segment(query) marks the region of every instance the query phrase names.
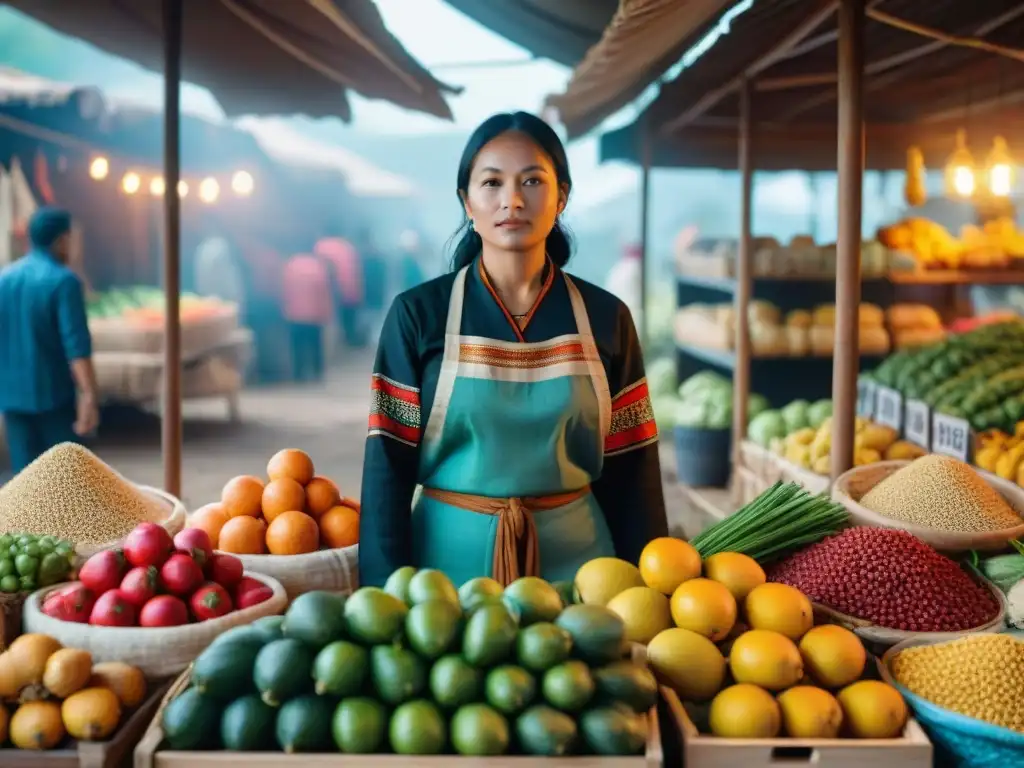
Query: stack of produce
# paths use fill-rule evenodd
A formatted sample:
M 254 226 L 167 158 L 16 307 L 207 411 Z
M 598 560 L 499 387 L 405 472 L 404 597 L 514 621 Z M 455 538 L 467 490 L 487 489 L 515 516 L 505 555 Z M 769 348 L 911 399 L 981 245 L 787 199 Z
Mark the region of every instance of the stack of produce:
M 165 529 L 152 523 L 142 523 L 127 536 L 123 550 L 104 550 L 90 557 L 80 569 L 79 580 L 47 596 L 42 608 L 43 613 L 58 620 L 109 627 L 169 627 L 210 620 L 260 603 L 272 597 L 272 590 L 261 582 L 244 576 L 242 563 L 235 556 L 214 552 L 207 535 L 201 529 L 184 529 L 172 539 Z
M 127 481 L 85 447 L 72 443 L 63 443 L 47 451 L 0 489 L 0 534 L 29 534 L 74 542 L 75 546 L 101 546 L 120 541 L 141 522 L 163 523 L 169 514 L 166 507 Z
M 28 750 L 49 750 L 60 746 L 67 736 L 82 741 L 102 741 L 110 738 L 122 721 L 124 712 L 141 704 L 146 697 L 146 681 L 139 669 L 116 662 L 93 664 L 91 655 L 86 651 L 62 647 L 60 643 L 47 635 L 30 634 L 19 637 L 0 657 L 0 749 L 9 738 L 13 748 Z
M 652 406 L 660 430 L 667 430 L 677 426 L 701 429 L 730 429 L 732 424 L 733 389 L 731 380 L 713 371 L 703 371 L 692 376 L 684 381 L 675 392 L 668 388 L 668 377 L 666 373 L 659 373 L 659 391 L 652 390 Z M 767 399 L 755 393 L 748 397 L 748 420 L 754 418 L 768 407 Z
M 942 708 L 1024 734 L 1024 698 L 1020 684 L 1024 677 L 1024 641 L 1006 634 L 979 634 L 941 644 L 910 647 L 896 654 L 889 665 L 894 679 L 912 693 Z
M 956 632 L 976 629 L 994 620 L 1000 614 L 1000 605 L 991 591 L 973 579 L 955 563 L 905 531 L 885 528 L 853 527 L 806 548 L 773 566 L 767 575 L 771 581 L 793 586 L 821 605 L 843 614 L 883 627 L 913 632 Z
M 983 470 L 996 474 L 1003 479 L 1024 486 L 1024 422 L 1018 422 L 1014 427 L 1012 435 L 997 429 L 988 430 L 978 434 L 975 439 L 974 463 Z
M 816 429 L 808 427 L 791 432 L 781 439 L 773 437 L 769 445 L 772 451 L 793 464 L 821 475 L 828 475 L 831 470 L 832 420 L 830 416 Z M 897 431 L 889 427 L 873 423 L 858 416 L 855 421 L 854 456 L 854 466 L 863 466 L 884 460 L 913 459 L 923 456 L 926 452 L 923 448 L 904 440 L 899 440 Z
M 193 663 L 189 688 L 169 703 L 162 715 L 162 727 L 169 749 L 281 750 L 288 752 L 396 753 L 402 755 L 453 753 L 494 757 L 511 751 L 548 757 L 572 754 L 584 749 L 600 755 L 629 755 L 643 752 L 647 734 L 646 714 L 656 701 L 657 685 L 649 670 L 623 658 L 626 649 L 624 623 L 608 609 L 585 605 L 565 607 L 555 587 L 536 577 L 521 578 L 504 590 L 490 578 L 470 581 L 458 591 L 441 571 L 402 568 L 390 577 L 384 589 L 363 587 L 346 599 L 329 592 L 309 592 L 295 599 L 283 619 L 268 619 L 224 633 Z
M 946 456 L 931 454 L 919 458 L 885 478 L 858 500 L 862 506 L 885 517 L 922 527 L 956 533 L 986 533 L 1010 529 L 1024 525 L 1024 521 L 994 488 L 988 483 L 968 464 Z
M 807 400 L 797 399 L 780 409 L 766 409 L 753 416 L 749 425 L 748 434 L 751 440 L 762 447 L 769 447 L 773 440 L 784 438 L 788 435 L 806 429 L 819 429 L 832 415 L 833 407 L 831 399 L 823 399 L 811 403 Z
M 87 313 L 89 320 L 95 320 L 119 318 L 130 322 L 135 325 L 162 325 L 164 321 L 164 292 L 159 288 L 140 286 L 110 290 L 90 296 L 87 306 Z M 234 306 L 216 297 L 201 297 L 193 293 L 183 292 L 180 297 L 180 317 L 183 323 L 193 322 L 221 315 L 228 311 L 233 311 Z
M 1019 231 L 1012 217 L 1004 216 L 987 221 L 981 228 L 970 223 L 961 227 L 959 237 L 955 236 L 939 223 L 919 217 L 912 217 L 878 229 L 878 240 L 893 250 L 912 254 L 922 269 L 1001 269 L 1009 267 L 1017 260 L 1024 258 L 1024 231 Z
M 710 703 L 708 722 L 699 724 L 716 736 L 736 738 L 772 738 L 782 733 L 795 738 L 835 738 L 841 735 L 863 738 L 891 738 L 901 735 L 908 712 L 900 694 L 890 686 L 873 680 L 862 680 L 868 656 L 857 636 L 838 626 L 813 627 L 813 608 L 806 596 L 793 587 L 767 582 L 765 573 L 753 557 L 725 550 L 703 559 L 695 547 L 678 539 L 661 538 L 651 541 L 641 554 L 639 568 L 617 558 L 599 558 L 582 566 L 574 579 L 576 596 L 587 606 L 603 605 L 623 618 L 628 639 L 647 644 L 647 659 L 659 682 L 674 689 L 686 703 Z
M 52 585 L 64 581 L 71 572 L 75 557 L 73 543 L 49 535 L 43 536 L 28 534 L 6 533 L 0 536 L 0 591 L 7 593 L 31 592 L 38 588 Z
M 896 304 L 886 309 L 886 324 L 896 350 L 909 349 L 924 346 L 938 342 L 945 338 L 946 333 L 938 313 L 931 306 L 920 304 Z
M 224 486 L 220 502 L 209 504 L 196 511 L 189 519 L 187 526 L 205 531 L 215 549 L 239 555 L 301 555 L 325 549 L 349 547 L 358 543 L 359 503 L 342 497 L 336 484 L 328 478 L 317 476 L 312 459 L 299 449 L 285 449 L 274 455 L 267 466 L 268 481 L 249 475 L 235 477 Z

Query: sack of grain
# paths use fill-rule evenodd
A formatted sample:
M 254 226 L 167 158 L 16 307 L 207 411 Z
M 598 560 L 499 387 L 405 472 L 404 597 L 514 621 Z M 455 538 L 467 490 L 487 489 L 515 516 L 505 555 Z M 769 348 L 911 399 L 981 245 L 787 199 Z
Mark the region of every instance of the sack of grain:
M 166 678 L 180 673 L 219 635 L 234 627 L 251 623 L 262 617 L 282 614 L 289 603 L 284 588 L 276 580 L 261 574 L 247 573 L 271 588 L 273 595 L 267 600 L 251 607 L 231 612 L 221 617 L 198 623 L 164 628 L 142 627 L 105 627 L 62 621 L 48 616 L 41 611 L 47 595 L 67 585 L 57 585 L 38 590 L 25 601 L 23 616 L 24 633 L 41 633 L 51 636 L 63 645 L 88 651 L 95 662 L 119 661 L 137 667 L 150 679 Z
M 98 551 L 115 547 L 141 522 L 153 522 L 164 526 L 172 536 L 182 529 L 187 513 L 180 501 L 160 490 L 133 484 L 83 446 L 73 443 L 63 443 L 47 451 L 0 489 L 0 533 L 24 533 L 55 536 L 75 543 L 77 555 L 85 558 Z
M 321 590 L 347 595 L 358 589 L 358 544 L 346 548 L 322 550 L 302 555 L 233 555 L 242 561 L 245 570 L 269 576 L 282 584 L 290 600 L 307 592 Z

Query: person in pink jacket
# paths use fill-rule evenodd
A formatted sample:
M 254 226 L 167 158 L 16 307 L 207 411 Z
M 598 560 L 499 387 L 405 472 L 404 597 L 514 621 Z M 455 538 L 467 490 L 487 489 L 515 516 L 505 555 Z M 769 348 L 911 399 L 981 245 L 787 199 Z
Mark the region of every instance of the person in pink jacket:
M 284 266 L 282 292 L 284 316 L 290 327 L 294 378 L 299 381 L 321 380 L 324 373 L 324 327 L 332 323 L 335 312 L 330 275 L 327 265 L 321 258 L 312 254 L 302 253 L 290 257 Z

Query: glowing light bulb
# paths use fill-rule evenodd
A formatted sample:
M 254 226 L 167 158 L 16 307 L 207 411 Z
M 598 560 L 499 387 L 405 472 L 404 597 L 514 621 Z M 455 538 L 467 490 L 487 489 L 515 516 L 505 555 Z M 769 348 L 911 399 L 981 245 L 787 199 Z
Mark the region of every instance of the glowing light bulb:
M 208 204 L 212 204 L 218 199 L 220 192 L 219 184 L 216 179 L 211 177 L 205 179 L 200 183 L 198 192 L 200 200 Z
M 141 186 L 141 179 L 137 173 L 129 172 L 124 175 L 121 186 L 124 192 L 129 195 L 133 195 L 138 192 Z
M 956 142 L 956 147 L 949 159 L 945 171 L 945 185 L 947 194 L 954 197 L 969 197 L 974 194 L 976 187 L 974 160 L 966 144 L 965 132 L 961 129 L 957 131 Z
M 158 197 L 164 195 L 166 188 L 165 180 L 159 176 L 151 179 L 149 186 L 150 194 Z
M 976 184 L 974 172 L 972 168 L 965 166 L 956 166 L 953 170 L 953 185 L 955 193 L 959 196 L 964 197 L 969 197 L 974 193 Z
M 233 174 L 231 185 L 235 194 L 239 196 L 249 196 L 254 191 L 254 180 L 251 174 L 244 171 L 240 171 Z
M 189 190 L 187 182 L 183 180 L 179 180 L 177 187 L 178 195 L 182 198 L 187 197 Z
M 107 158 L 101 156 L 93 159 L 89 167 L 89 174 L 91 178 L 98 181 L 106 178 L 109 174 L 110 166 Z
M 1013 192 L 1015 177 L 1015 169 L 1013 160 L 1009 153 L 1008 147 L 1004 137 L 996 136 L 993 142 L 993 147 L 986 160 L 989 193 L 997 197 L 1007 197 Z

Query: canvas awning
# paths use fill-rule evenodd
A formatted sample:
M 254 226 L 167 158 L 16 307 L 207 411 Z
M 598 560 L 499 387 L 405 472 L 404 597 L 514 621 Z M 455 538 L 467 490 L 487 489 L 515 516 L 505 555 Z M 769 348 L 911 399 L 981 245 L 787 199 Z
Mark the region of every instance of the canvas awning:
M 734 0 L 620 0 L 614 16 L 597 44 L 591 47 L 575 70 L 563 93 L 549 97 L 547 104 L 555 109 L 570 138 L 578 137 L 595 127 L 604 119 L 637 97 L 653 82 L 675 64 L 691 45 L 692 40 L 698 40 L 712 29 L 718 14 L 734 4 Z
M 381 99 L 445 119 L 453 117 L 443 95 L 460 91 L 437 80 L 411 56 L 387 29 L 373 0 L 183 0 L 182 79 L 210 89 L 228 116 L 255 114 L 304 114 L 314 117 L 337 116 L 347 120 L 352 115 L 344 92 L 349 88 L 369 98 Z M 86 2 L 53 2 L 49 0 L 4 0 L 6 4 L 61 32 L 86 41 L 110 53 L 131 60 L 157 73 L 163 69 L 163 8 L 161 0 L 90 0 Z

